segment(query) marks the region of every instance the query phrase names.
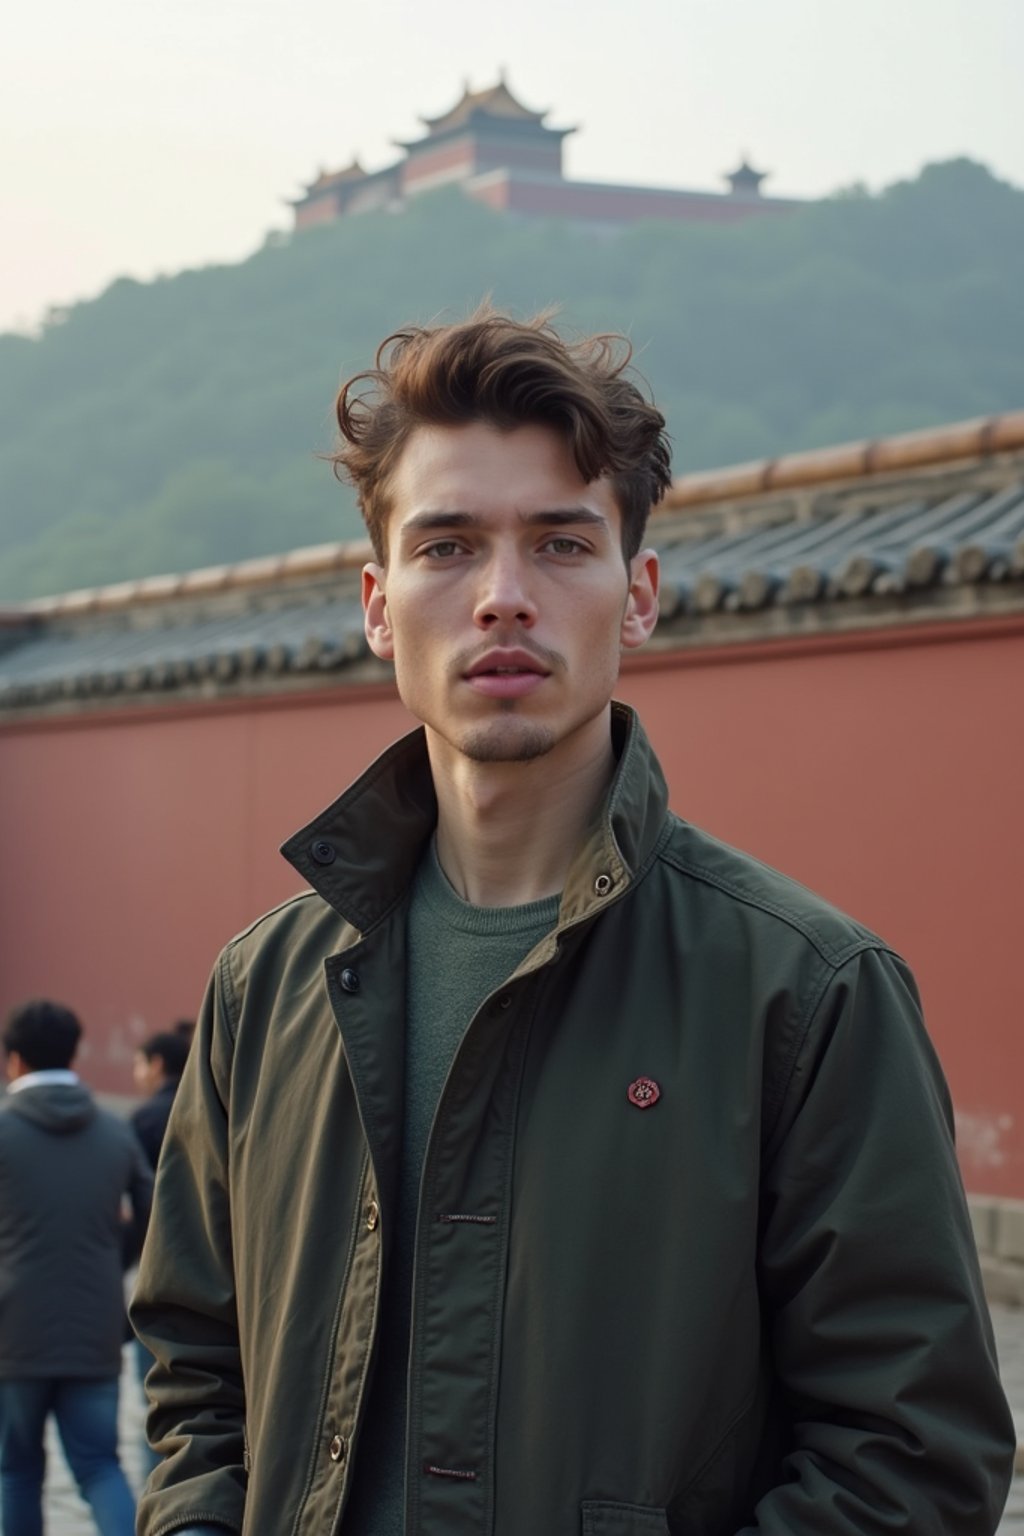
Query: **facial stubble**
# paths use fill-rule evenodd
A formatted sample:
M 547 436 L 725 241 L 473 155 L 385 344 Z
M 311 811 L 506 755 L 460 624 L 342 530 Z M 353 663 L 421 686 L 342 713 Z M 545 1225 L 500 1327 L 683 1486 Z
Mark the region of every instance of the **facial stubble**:
M 460 751 L 470 760 L 481 763 L 525 763 L 543 756 L 552 750 L 556 743 L 556 736 L 551 727 L 524 719 L 516 713 L 517 700 L 506 700 L 499 704 L 499 719 L 492 719 L 487 725 L 471 727 L 459 742 Z

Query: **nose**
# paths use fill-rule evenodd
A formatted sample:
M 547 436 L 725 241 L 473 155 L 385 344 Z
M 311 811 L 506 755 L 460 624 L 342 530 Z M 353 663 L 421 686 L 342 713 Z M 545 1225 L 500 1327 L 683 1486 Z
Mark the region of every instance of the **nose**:
M 474 611 L 474 622 L 484 630 L 509 623 L 530 627 L 536 621 L 536 606 L 530 591 L 530 585 L 526 565 L 518 550 L 496 550 L 482 568 L 480 585 Z

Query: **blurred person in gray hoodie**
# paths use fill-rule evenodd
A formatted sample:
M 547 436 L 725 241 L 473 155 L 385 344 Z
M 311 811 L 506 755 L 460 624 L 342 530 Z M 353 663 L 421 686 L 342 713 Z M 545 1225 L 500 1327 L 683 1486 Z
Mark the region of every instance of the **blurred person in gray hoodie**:
M 147 1218 L 153 1184 L 148 1164 L 129 1126 L 99 1107 L 71 1068 L 83 1028 L 69 1008 L 48 1000 L 33 1000 L 13 1010 L 2 1033 L 9 1090 L 0 1106 L 0 1508 L 3 1536 L 41 1536 L 45 1421 L 53 1413 L 72 1474 L 102 1536 L 133 1536 L 135 1502 L 119 1462 L 117 1443 L 118 1390 L 124 1327 L 122 1264 L 125 1249 L 123 1201 L 127 1195 L 136 1224 Z

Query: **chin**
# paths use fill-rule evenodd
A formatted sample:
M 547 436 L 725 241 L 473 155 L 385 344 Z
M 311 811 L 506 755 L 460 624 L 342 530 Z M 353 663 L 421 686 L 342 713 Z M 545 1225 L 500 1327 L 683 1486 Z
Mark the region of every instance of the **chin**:
M 459 749 L 468 759 L 479 762 L 528 762 L 545 755 L 554 748 L 557 738 L 555 732 L 548 726 L 525 720 L 506 718 L 492 721 L 467 731 L 458 742 Z

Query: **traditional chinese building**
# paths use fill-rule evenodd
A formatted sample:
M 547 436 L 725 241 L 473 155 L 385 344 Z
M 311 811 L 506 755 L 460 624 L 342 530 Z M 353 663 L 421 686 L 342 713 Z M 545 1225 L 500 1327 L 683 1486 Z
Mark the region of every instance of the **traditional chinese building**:
M 533 111 L 517 100 L 503 79 L 491 89 L 475 92 L 466 87 L 460 100 L 441 117 L 420 119 L 426 131 L 421 138 L 396 144 L 404 156 L 378 171 L 367 171 L 355 160 L 341 171 L 321 171 L 300 198 L 291 200 L 297 230 L 367 211 L 400 209 L 409 198 L 446 184 L 458 184 L 467 195 L 495 209 L 530 216 L 554 217 L 611 227 L 646 219 L 728 222 L 799 206 L 791 200 L 768 197 L 760 189 L 766 174 L 756 171 L 745 161 L 725 179 L 729 190 L 721 193 L 569 180 L 563 173 L 563 140 L 576 129 L 549 126 L 546 112 Z

